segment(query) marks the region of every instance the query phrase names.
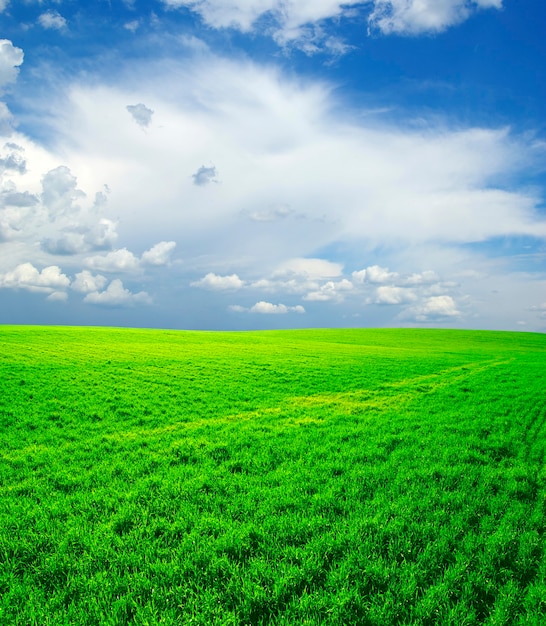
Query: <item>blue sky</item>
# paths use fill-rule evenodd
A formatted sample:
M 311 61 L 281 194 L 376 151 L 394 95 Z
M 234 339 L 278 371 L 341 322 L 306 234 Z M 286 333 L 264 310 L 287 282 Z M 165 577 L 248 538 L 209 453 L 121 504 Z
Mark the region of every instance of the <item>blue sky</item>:
M 546 331 L 546 40 L 546 8 L 539 0 L 371 0 L 365 2 L 329 0 L 179 0 L 146 1 L 0 0 L 0 323 L 84 324 L 216 329 L 370 326 L 421 326 Z

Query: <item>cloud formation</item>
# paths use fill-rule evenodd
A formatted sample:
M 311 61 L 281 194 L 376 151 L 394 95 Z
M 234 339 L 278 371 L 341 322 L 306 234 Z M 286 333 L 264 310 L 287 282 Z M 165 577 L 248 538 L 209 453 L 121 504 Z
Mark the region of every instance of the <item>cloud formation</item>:
M 24 263 L 19 265 L 12 271 L 4 274 L 0 274 L 0 288 L 6 288 L 23 289 L 38 292 L 51 293 L 60 289 L 66 289 L 70 284 L 70 279 L 64 274 L 58 266 L 51 266 L 45 267 L 40 271 L 30 263 Z
M 372 301 L 377 304 L 397 305 L 414 301 L 418 298 L 413 291 L 409 289 L 395 286 L 379 286 L 376 290 L 374 299 Z
M 193 291 L 188 301 L 214 303 L 225 312 L 225 292 L 240 290 L 242 304 L 231 307 L 233 312 L 282 314 L 308 311 L 309 319 L 321 311 L 339 311 L 339 316 L 375 315 L 380 322 L 425 323 L 468 322 L 479 310 L 482 293 L 470 271 L 496 277 L 505 286 L 509 261 L 491 263 L 477 244 L 521 236 L 533 242 L 546 238 L 546 227 L 540 189 L 526 182 L 525 174 L 544 159 L 544 147 L 529 134 L 519 135 L 506 128 L 464 127 L 430 119 L 425 125 L 356 114 L 349 105 L 342 107 L 331 85 L 314 79 L 297 79 L 270 65 L 221 58 L 202 50 L 196 57 L 140 66 L 138 76 L 122 73 L 117 81 L 74 81 L 65 88 L 61 113 L 46 102 L 45 134 L 56 138 L 48 150 L 18 132 L 5 138 L 0 155 L 0 268 L 3 288 L 45 287 L 51 299 L 61 301 L 83 294 L 87 303 L 106 306 L 125 306 L 152 301 L 144 287 L 154 278 L 154 303 L 160 293 L 171 303 L 173 291 L 197 286 L 212 293 Z M 148 133 L 138 132 L 140 123 L 126 106 L 138 92 L 161 113 L 162 124 Z M 36 267 L 56 267 L 69 283 L 48 285 Z M 222 184 L 202 189 L 217 178 L 216 166 L 194 168 L 212 158 L 222 166 Z M 177 244 L 169 239 L 177 233 L 179 258 L 171 262 Z M 521 301 L 521 309 L 530 312 L 533 302 Z M 515 279 L 503 302 L 516 293 Z M 519 277 L 527 286 L 537 278 Z M 158 89 L 168 83 L 173 90 Z
M 127 105 L 126 108 L 131 115 L 135 122 L 141 127 L 146 128 L 151 124 L 152 118 L 154 111 L 143 104 L 140 103 L 135 105 Z
M 197 13 L 208 26 L 218 29 L 232 28 L 247 34 L 254 31 L 270 34 L 280 46 L 297 46 L 309 55 L 320 51 L 339 56 L 351 49 L 342 39 L 331 34 L 326 26 L 327 21 L 360 17 L 367 10 L 370 31 L 378 31 L 386 35 L 416 35 L 424 33 L 441 32 L 466 20 L 478 9 L 502 8 L 502 0 L 371 0 L 367 2 L 360 0 L 310 0 L 302 1 L 270 0 L 162 0 L 170 8 L 187 8 Z
M 273 274 L 277 277 L 297 275 L 307 279 L 312 280 L 323 278 L 333 278 L 341 275 L 343 266 L 339 263 L 329 261 L 325 259 L 315 258 L 293 258 L 280 264 Z
M 146 251 L 142 254 L 141 260 L 144 265 L 157 266 L 161 266 L 165 265 L 170 261 L 171 255 L 176 246 L 176 242 L 172 241 L 167 242 L 163 241 L 155 245 L 150 249 Z
M 403 313 L 402 317 L 406 319 L 410 318 L 414 319 L 418 322 L 425 322 L 446 320 L 460 316 L 461 312 L 457 308 L 455 301 L 450 295 L 442 295 L 440 296 L 433 296 L 426 299 L 417 305 L 410 307 Z
M 194 185 L 199 186 L 205 186 L 212 182 L 217 182 L 217 171 L 215 166 L 207 167 L 202 165 L 192 176 Z
M 251 307 L 247 309 L 247 308 L 235 305 L 230 307 L 230 310 L 237 312 L 245 312 L 268 315 L 282 315 L 292 313 L 305 314 L 305 309 L 302 305 L 288 306 L 284 304 L 275 304 L 265 301 L 259 301 Z
M 192 282 L 190 286 L 199 287 L 215 291 L 239 289 L 243 287 L 244 283 L 237 274 L 222 276 L 212 273 L 208 273 L 204 277 L 197 281 Z
M 75 278 L 71 285 L 72 289 L 78 292 L 88 294 L 86 293 L 100 292 L 108 282 L 105 276 L 92 274 L 88 270 L 84 270 L 75 275 Z
M 86 258 L 85 261 L 86 266 L 92 269 L 109 273 L 124 272 L 134 272 L 140 269 L 140 263 L 138 258 L 126 248 L 122 248 L 111 252 L 105 255 L 98 255 Z
M 502 0 L 375 0 L 372 12 L 369 17 L 370 27 L 377 29 L 384 34 L 413 35 L 441 32 L 466 20 L 477 9 L 495 8 L 502 9 Z
M 19 70 L 19 66 L 22 65 L 24 58 L 23 50 L 13 45 L 10 40 L 0 39 L 0 93 L 2 93 L 4 86 L 14 82 L 16 80 Z
M 373 265 L 361 270 L 355 271 L 352 274 L 354 280 L 359 283 L 369 282 L 373 284 L 391 282 L 396 281 L 399 275 L 395 272 L 391 272 L 387 269 L 377 265 Z
M 91 304 L 99 306 L 116 308 L 121 307 L 129 307 L 137 305 L 148 305 L 152 303 L 150 296 L 144 291 L 134 294 L 124 287 L 121 279 L 113 279 L 105 291 L 94 291 L 87 294 L 84 299 L 85 303 Z
M 85 197 L 85 193 L 77 188 L 77 179 L 67 166 L 63 165 L 47 172 L 42 179 L 42 192 L 41 199 L 45 207 L 49 212 L 51 219 L 57 218 L 79 209 L 74 206 L 74 202 Z
M 67 28 L 67 21 L 58 11 L 50 10 L 40 15 L 38 19 L 38 22 L 43 28 L 48 29 L 59 30 L 61 31 Z
M 344 278 L 340 281 L 328 281 L 321 285 L 318 289 L 310 291 L 304 296 L 304 300 L 311 301 L 339 301 L 343 300 L 346 293 L 353 290 L 354 286 L 348 279 Z

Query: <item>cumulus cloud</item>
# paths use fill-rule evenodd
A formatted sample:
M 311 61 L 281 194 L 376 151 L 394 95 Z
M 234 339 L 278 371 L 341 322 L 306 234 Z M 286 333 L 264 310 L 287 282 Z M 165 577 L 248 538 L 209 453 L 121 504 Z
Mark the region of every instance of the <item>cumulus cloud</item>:
M 0 274 L 0 287 L 16 289 L 22 288 L 31 291 L 50 293 L 60 289 L 67 288 L 70 284 L 70 279 L 64 274 L 58 266 L 49 266 L 44 268 L 40 271 L 30 263 L 24 263 L 19 265 L 12 271 L 4 274 Z
M 296 2 L 283 0 L 163 0 L 164 4 L 173 8 L 186 7 L 199 14 L 205 23 L 214 28 L 233 28 L 245 33 L 255 31 L 270 34 L 280 46 L 297 46 L 309 55 L 322 51 L 338 56 L 347 52 L 351 48 L 344 41 L 332 35 L 327 27 L 327 20 L 359 17 L 365 9 L 369 11 L 368 19 L 370 30 L 378 30 L 384 34 L 411 35 L 442 31 L 465 20 L 476 10 L 488 8 L 502 8 L 502 0 L 370 0 L 366 2 L 359 0 L 309 0 Z
M 105 277 L 99 274 L 95 275 L 91 274 L 88 270 L 84 270 L 81 272 L 76 274 L 74 280 L 71 285 L 72 289 L 81 293 L 89 293 L 102 291 L 108 281 Z
M 56 238 L 47 238 L 42 241 L 41 244 L 42 249 L 50 254 L 57 255 L 74 255 L 79 253 L 85 251 L 87 247 L 85 243 L 83 234 L 75 232 L 67 232 Z
M 0 205 L 6 207 L 10 207 L 27 208 L 35 206 L 38 204 L 38 200 L 37 196 L 27 191 L 20 192 L 10 189 L 3 189 L 0 193 Z
M 100 306 L 116 308 L 121 307 L 128 307 L 140 304 L 143 305 L 151 304 L 151 297 L 144 291 L 134 294 L 124 287 L 121 279 L 113 279 L 105 291 L 99 292 L 95 291 L 87 294 L 83 302 Z
M 394 272 L 390 272 L 388 268 L 384 268 L 378 265 L 374 265 L 362 270 L 354 271 L 352 275 L 355 282 L 360 283 L 368 282 L 371 283 L 383 283 L 396 281 L 399 275 Z
M 340 276 L 342 272 L 343 265 L 339 263 L 329 261 L 324 259 L 314 258 L 294 258 L 280 264 L 274 274 L 277 277 L 294 275 L 304 277 L 311 280 L 323 278 L 334 278 Z
M 439 281 L 439 277 L 436 272 L 430 270 L 426 270 L 421 273 L 414 273 L 404 278 L 403 281 L 404 284 L 410 286 L 425 285 L 434 283 Z
M 195 186 L 205 186 L 212 182 L 217 182 L 217 171 L 215 166 L 207 167 L 202 165 L 192 176 Z
M 111 220 L 102 217 L 99 222 L 87 230 L 84 235 L 84 241 L 93 249 L 99 250 L 104 249 L 111 249 L 116 242 L 118 237 L 117 228 L 117 224 Z
M 77 188 L 77 179 L 68 167 L 63 165 L 55 168 L 47 172 L 42 179 L 42 190 L 41 199 L 44 206 L 49 212 L 51 219 L 68 214 L 79 209 L 74 203 L 77 200 L 85 197 L 85 193 Z
M 58 11 L 50 10 L 45 12 L 39 16 L 38 21 L 41 26 L 46 29 L 63 30 L 67 28 L 67 21 Z
M 25 157 L 21 153 L 21 148 L 17 145 L 8 143 L 3 146 L 5 150 L 7 147 L 7 151 L 4 155 L 0 156 L 0 175 L 7 171 L 16 172 L 23 175 L 27 170 Z
M 135 105 L 127 105 L 126 108 L 133 118 L 136 123 L 143 128 L 147 128 L 151 124 L 152 118 L 154 111 L 143 104 L 140 103 Z
M 187 7 L 199 14 L 205 23 L 214 28 L 233 28 L 246 33 L 256 29 L 272 35 L 276 42 L 283 46 L 295 45 L 311 55 L 319 50 L 326 50 L 338 54 L 349 48 L 342 41 L 334 37 L 322 28 L 322 24 L 327 20 L 353 15 L 351 7 L 362 4 L 361 0 L 315 0 L 299 2 L 287 2 L 283 0 L 163 0 L 166 5 L 172 7 Z
M 42 153 L 29 148 L 26 178 L 38 181 L 38 186 L 21 187 L 19 171 L 10 174 L 19 187 L 9 193 L 27 193 L 26 200 L 38 197 L 40 176 L 50 170 L 40 198 L 50 217 L 62 213 L 67 220 L 40 231 L 52 243 L 71 233 L 86 236 L 87 231 L 66 230 L 71 215 L 81 224 L 82 189 L 95 190 L 108 181 L 116 195 L 116 219 L 129 227 L 127 246 L 140 245 L 151 229 L 166 224 L 183 238 L 188 257 L 214 259 L 216 273 L 208 288 L 263 289 L 251 299 L 278 302 L 303 301 L 334 301 L 338 296 L 364 307 L 373 300 L 376 286 L 410 287 L 419 297 L 413 304 L 414 314 L 432 318 L 435 297 L 460 298 L 460 293 L 437 284 L 436 273 L 412 273 L 413 268 L 432 267 L 440 274 L 454 263 L 437 264 L 437 252 L 430 253 L 430 244 L 445 251 L 445 258 L 462 244 L 513 235 L 546 236 L 546 227 L 537 188 L 531 189 L 518 174 L 542 158 L 525 137 L 512 134 L 508 129 L 449 128 L 449 124 L 419 128 L 378 122 L 364 117 L 338 116 L 327 84 L 289 79 L 280 71 L 247 62 L 230 62 L 209 56 L 203 65 L 200 59 L 155 67 L 154 77 L 143 67 L 137 84 L 121 80 L 114 86 L 76 85 L 66 94 L 69 104 L 55 128 L 59 154 L 71 154 L 70 167 L 85 181 L 79 186 L 71 171 L 42 166 Z M 155 133 L 126 132 L 133 123 L 124 107 L 138 88 L 160 98 L 166 126 Z M 126 249 L 82 263 L 92 273 L 145 270 L 145 253 L 140 259 Z M 222 163 L 222 193 L 203 193 L 184 172 L 194 172 L 196 164 L 208 162 L 211 154 Z M 33 231 L 34 223 L 2 215 L 3 238 Z M 41 266 L 41 252 L 27 233 L 26 257 L 12 242 L 2 248 L 21 254 L 7 269 L 24 259 Z M 273 199 L 279 199 L 305 219 L 269 219 L 267 211 Z M 355 268 L 365 267 L 361 260 L 372 259 L 379 264 L 345 277 L 342 265 L 326 259 L 341 259 L 343 254 Z M 261 211 L 264 224 L 241 222 L 242 212 Z M 457 270 L 477 266 L 466 252 Z M 336 285 L 351 278 L 354 288 L 343 292 Z M 169 80 L 174 92 L 164 93 L 155 88 Z M 395 263 L 393 250 L 412 262 Z M 399 310 L 382 308 L 381 315 L 396 315 Z M 105 238 L 103 245 L 111 247 L 115 238 Z M 154 221 L 150 220 L 150 207 L 154 207 Z M 114 223 L 104 231 L 114 233 Z
M 353 284 L 345 278 L 340 281 L 328 281 L 320 286 L 317 290 L 311 291 L 304 296 L 304 300 L 311 301 L 342 301 L 346 293 L 353 290 Z
M 292 312 L 301 314 L 305 313 L 304 307 L 300 305 L 292 306 L 287 306 L 283 304 L 274 304 L 269 302 L 263 301 L 259 301 L 249 309 L 249 313 L 268 314 L 286 314 Z
M 211 290 L 216 291 L 239 289 L 244 286 L 244 281 L 241 280 L 237 274 L 222 276 L 213 273 L 209 273 L 198 281 L 192 282 L 191 286 L 196 287 L 200 287 Z
M 86 258 L 85 261 L 86 266 L 94 270 L 111 273 L 120 272 L 132 272 L 137 271 L 140 267 L 140 261 L 135 255 L 126 248 L 122 248 L 111 252 L 105 255 L 98 255 Z
M 335 104 L 328 85 L 314 81 L 295 82 L 276 70 L 248 62 L 243 63 L 207 56 L 206 62 L 197 57 L 189 64 L 172 62 L 139 83 L 137 88 L 159 94 L 157 86 L 167 82 L 174 90 L 162 102 L 166 126 L 144 142 L 135 133 L 128 136 L 121 120 L 107 117 L 138 85 L 102 89 L 79 85 L 71 91 L 73 117 L 57 129 L 62 142 L 77 143 L 91 161 L 96 179 L 115 185 L 121 219 L 131 220 L 155 206 L 169 216 L 170 224 L 195 238 L 197 232 L 207 230 L 207 243 L 201 238 L 205 255 L 213 252 L 235 216 L 253 213 L 276 197 L 306 219 L 292 220 L 289 229 L 272 233 L 264 228 L 247 238 L 240 227 L 229 231 L 229 237 L 244 256 L 262 256 L 267 251 L 271 264 L 282 258 L 313 256 L 333 243 L 367 241 L 371 247 L 394 241 L 400 246 L 434 240 L 459 243 L 509 235 L 545 236 L 546 224 L 537 208 L 542 201 L 530 186 L 503 188 L 503 181 L 542 157 L 537 150 L 533 156 L 527 138 L 511 135 L 508 129 L 429 127 L 425 130 L 378 123 L 365 118 L 338 117 L 331 112 Z M 222 193 L 202 197 L 203 186 L 191 184 L 201 179 L 180 177 L 180 171 L 193 171 L 196 155 L 203 163 L 213 152 L 223 163 Z M 197 210 L 181 210 L 182 199 Z M 348 167 L 347 163 L 360 163 L 360 168 Z
M 408 308 L 404 313 L 403 318 L 412 318 L 419 322 L 426 322 L 459 317 L 461 314 L 457 307 L 455 300 L 451 296 L 445 295 L 428 297 L 422 302 L 414 306 Z
M 133 33 L 137 31 L 140 26 L 140 24 L 139 20 L 132 20 L 130 21 L 125 23 L 124 26 L 125 29 Z
M 171 255 L 177 244 L 173 241 L 162 241 L 143 253 L 141 259 L 143 264 L 154 266 L 159 266 L 166 265 L 170 260 Z
M 370 27 L 380 30 L 383 34 L 418 35 L 424 33 L 433 33 L 443 31 L 466 20 L 477 9 L 493 8 L 502 9 L 502 0 L 375 0 L 369 19 Z
M 14 46 L 10 40 L 0 39 L 0 94 L 2 91 L 4 86 L 15 81 L 17 77 L 19 65 L 22 65 L 24 58 L 23 50 Z
M 124 272 L 135 272 L 147 266 L 163 266 L 168 264 L 172 253 L 177 244 L 173 241 L 168 242 L 163 241 L 156 244 L 151 248 L 143 253 L 140 259 L 126 248 L 114 250 L 105 255 L 96 255 L 85 259 L 86 266 L 92 269 L 109 273 Z M 95 243 L 106 243 L 118 236 L 113 229 L 113 224 L 107 220 L 104 220 L 105 233 L 103 237 L 99 239 L 94 239 Z M 110 233 L 110 239 L 106 236 Z
M 60 228 L 58 234 L 54 237 L 44 238 L 41 243 L 41 248 L 48 253 L 56 255 L 75 255 L 95 250 L 104 250 L 111 249 L 116 241 L 118 236 L 115 223 L 107 219 L 101 219 L 99 222 L 89 227 L 84 224 Z M 78 216 L 82 221 L 84 216 Z
M 417 297 L 414 292 L 409 289 L 393 286 L 379 286 L 376 290 L 373 302 L 377 304 L 381 304 L 396 305 L 415 301 Z

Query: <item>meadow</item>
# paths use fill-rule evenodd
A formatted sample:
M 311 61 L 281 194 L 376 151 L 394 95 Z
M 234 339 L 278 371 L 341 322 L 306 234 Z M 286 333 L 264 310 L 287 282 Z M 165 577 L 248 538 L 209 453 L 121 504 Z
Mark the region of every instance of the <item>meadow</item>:
M 546 625 L 546 424 L 546 334 L 435 330 L 317 330 L 232 333 L 85 328 L 0 326 L 0 625 L 304 624 L 313 625 Z

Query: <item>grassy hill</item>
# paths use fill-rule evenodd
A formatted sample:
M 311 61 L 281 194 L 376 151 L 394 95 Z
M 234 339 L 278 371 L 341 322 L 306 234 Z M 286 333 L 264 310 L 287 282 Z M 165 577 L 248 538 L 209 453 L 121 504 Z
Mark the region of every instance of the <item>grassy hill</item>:
M 546 336 L 537 334 L 430 330 L 324 330 L 221 333 L 83 328 L 0 326 L 0 624 L 143 624 L 320 624 L 399 625 L 546 624 L 546 424 Z

